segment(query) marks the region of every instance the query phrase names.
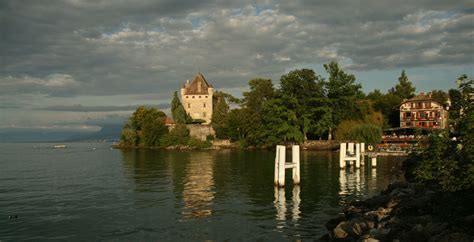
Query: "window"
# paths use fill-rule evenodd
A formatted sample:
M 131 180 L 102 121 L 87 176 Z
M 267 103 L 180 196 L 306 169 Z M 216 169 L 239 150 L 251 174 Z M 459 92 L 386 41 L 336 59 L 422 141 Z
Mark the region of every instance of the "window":
M 191 108 L 191 104 L 189 102 L 187 106 L 189 107 L 187 108 Z
M 195 96 L 192 96 L 192 98 L 195 98 Z
M 203 107 L 206 108 L 206 103 L 203 103 Z
M 208 96 L 205 96 L 205 98 L 208 98 Z
M 206 117 L 206 112 L 203 112 L 203 117 Z
M 201 96 L 198 96 L 198 98 L 201 98 Z
M 186 98 L 189 98 L 189 96 L 186 96 Z

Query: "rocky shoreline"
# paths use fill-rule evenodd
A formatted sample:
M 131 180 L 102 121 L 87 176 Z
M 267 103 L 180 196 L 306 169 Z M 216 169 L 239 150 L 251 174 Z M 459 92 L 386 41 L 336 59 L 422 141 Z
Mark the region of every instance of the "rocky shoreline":
M 419 242 L 426 241 L 439 242 L 443 241 L 470 242 L 474 241 L 474 209 L 472 205 L 474 198 L 473 190 L 455 193 L 440 192 L 435 185 L 429 184 L 403 181 L 391 183 L 381 194 L 363 201 L 353 202 L 343 209 L 343 214 L 327 222 L 326 227 L 329 232 L 316 241 L 365 241 L 369 242 L 384 241 L 415 241 Z

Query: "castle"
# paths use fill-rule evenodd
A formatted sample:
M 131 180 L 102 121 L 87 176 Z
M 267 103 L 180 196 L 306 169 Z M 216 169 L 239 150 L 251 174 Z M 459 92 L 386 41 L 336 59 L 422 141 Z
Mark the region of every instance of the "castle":
M 200 119 L 206 122 L 202 124 L 210 124 L 212 116 L 214 106 L 216 105 L 217 99 L 214 95 L 214 89 L 212 85 L 210 85 L 204 77 L 202 73 L 198 72 L 192 81 L 187 80 L 181 89 L 181 97 L 182 103 L 186 112 L 195 120 Z

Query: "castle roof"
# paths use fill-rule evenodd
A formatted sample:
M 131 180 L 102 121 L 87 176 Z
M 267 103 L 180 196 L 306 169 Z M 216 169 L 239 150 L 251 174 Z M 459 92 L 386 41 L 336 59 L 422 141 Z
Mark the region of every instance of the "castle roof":
M 209 95 L 208 88 L 214 87 L 207 82 L 202 73 L 198 72 L 191 83 L 187 83 L 184 85 L 185 91 L 185 95 Z

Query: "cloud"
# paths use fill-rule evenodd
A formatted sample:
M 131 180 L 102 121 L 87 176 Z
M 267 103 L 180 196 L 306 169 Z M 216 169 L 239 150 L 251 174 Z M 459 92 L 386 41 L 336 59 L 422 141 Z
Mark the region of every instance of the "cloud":
M 55 73 L 46 76 L 42 78 L 29 76 L 30 75 L 24 75 L 16 77 L 10 76 L 0 77 L 0 94 L 10 94 L 33 93 L 53 95 L 53 96 L 72 95 L 74 94 L 76 90 L 80 85 L 72 76 L 68 74 L 63 74 Z
M 133 107 L 138 102 L 131 97 L 151 97 L 143 103 L 150 103 L 154 100 L 169 100 L 187 79 L 191 79 L 200 70 L 217 89 L 242 90 L 246 88 L 248 80 L 256 77 L 271 78 L 275 84 L 286 71 L 302 66 L 314 68 L 331 61 L 339 61 L 346 70 L 363 72 L 383 70 L 390 71 L 406 68 L 439 68 L 472 67 L 474 63 L 472 41 L 474 34 L 474 11 L 470 1 L 454 0 L 433 1 L 427 0 L 378 1 L 372 0 L 346 1 L 320 0 L 271 1 L 163 0 L 114 1 L 102 0 L 23 1 L 8 0 L 0 2 L 0 30 L 0 107 L 11 110 L 15 104 L 1 97 L 31 96 L 32 103 L 22 102 L 21 106 L 32 108 L 45 107 L 44 111 L 51 110 L 77 112 L 104 112 Z M 80 97 L 84 101 L 61 102 L 62 107 L 50 102 L 54 97 Z M 102 97 L 95 100 L 113 99 L 119 97 L 129 97 L 117 102 L 99 102 L 96 107 L 88 101 L 92 97 Z M 84 106 L 75 106 L 70 103 L 79 103 Z
M 36 108 L 35 110 L 59 111 L 70 112 L 108 112 L 125 111 L 129 111 L 136 110 L 140 105 L 118 106 L 85 106 L 78 104 L 74 105 L 57 105 L 40 108 Z M 170 108 L 170 104 L 161 104 L 157 105 L 143 105 L 149 108 L 153 108 L 164 109 Z

